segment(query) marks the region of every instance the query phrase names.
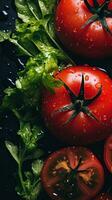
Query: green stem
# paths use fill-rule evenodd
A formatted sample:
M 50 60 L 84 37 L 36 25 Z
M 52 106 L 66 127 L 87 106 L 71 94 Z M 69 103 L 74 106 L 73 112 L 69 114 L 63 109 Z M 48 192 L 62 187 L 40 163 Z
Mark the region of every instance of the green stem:
M 20 181 L 22 187 L 24 192 L 25 192 L 25 188 L 24 183 L 22 172 L 22 162 L 20 160 L 18 167 L 18 173 Z
M 45 26 L 44 27 L 46 32 L 51 41 L 52 41 L 59 50 L 65 54 L 67 58 L 71 63 L 71 64 L 76 65 L 75 63 L 68 55 L 60 46 L 51 36 Z

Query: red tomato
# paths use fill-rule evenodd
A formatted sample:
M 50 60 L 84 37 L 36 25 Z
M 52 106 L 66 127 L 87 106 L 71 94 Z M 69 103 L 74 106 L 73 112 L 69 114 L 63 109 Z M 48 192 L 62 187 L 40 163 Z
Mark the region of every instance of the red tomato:
M 98 197 L 94 199 L 96 200 L 112 200 L 112 196 L 110 196 L 110 195 L 106 193 L 103 193 L 98 196 L 96 196 Z
M 104 149 L 104 159 L 107 167 L 110 172 L 112 173 L 112 135 L 107 139 Z
M 59 88 L 55 88 L 55 93 L 51 94 L 48 90 L 44 90 L 43 94 L 42 107 L 42 112 L 45 123 L 48 128 L 52 134 L 56 136 L 60 140 L 68 144 L 83 144 L 92 143 L 96 141 L 101 140 L 107 137 L 112 131 L 112 81 L 106 73 L 94 67 L 80 66 L 75 67 L 70 67 L 63 70 L 56 75 L 56 78 L 61 80 L 65 84 Z
M 104 181 L 104 172 L 102 166 L 98 160 L 91 151 L 83 147 L 69 147 L 60 150 L 50 155 L 50 156 L 45 163 L 42 170 L 41 179 L 44 187 L 49 196 L 54 200 L 91 200 L 101 189 L 103 185 Z
M 60 0 L 56 10 L 55 24 L 57 36 L 58 36 L 60 40 L 66 48 L 75 54 L 79 56 L 90 58 L 96 58 L 100 59 L 112 56 L 112 12 L 112 2 L 108 3 L 108 7 L 107 5 L 107 1 L 103 0 L 98 0 L 98 5 L 94 6 L 93 0 L 87 0 L 88 3 L 90 8 L 89 9 L 84 1 L 85 0 Z M 92 18 L 90 17 L 93 17 L 93 22 L 90 20 L 91 23 L 87 24 L 85 23 L 90 21 L 87 21 Z M 102 7 L 104 9 L 99 11 L 97 10 Z M 105 3 L 105 6 L 103 6 L 102 5 Z M 111 14 L 108 13 L 110 12 Z

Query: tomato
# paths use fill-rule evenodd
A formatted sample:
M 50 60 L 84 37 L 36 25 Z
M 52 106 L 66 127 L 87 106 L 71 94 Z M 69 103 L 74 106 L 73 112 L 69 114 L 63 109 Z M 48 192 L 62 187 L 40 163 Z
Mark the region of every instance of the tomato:
M 104 181 L 104 172 L 102 166 L 99 161 L 94 155 L 91 151 L 83 147 L 67 147 L 69 148 L 65 148 L 53 153 L 49 157 L 46 161 L 43 167 L 41 177 L 42 183 L 46 191 L 51 198 L 51 199 L 56 200 L 91 200 L 101 189 L 103 185 Z
M 55 136 L 61 141 L 67 144 L 83 144 L 92 143 L 103 139 L 107 137 L 112 133 L 112 81 L 106 73 L 94 67 L 84 66 L 78 66 L 74 67 L 70 67 L 63 70 L 55 75 L 56 79 L 58 79 L 62 81 L 64 85 L 58 88 L 55 88 L 55 93 L 53 94 L 46 90 L 43 91 L 42 105 L 42 114 L 46 125 L 51 133 Z
M 104 59 L 108 57 L 112 56 L 112 6 L 112 2 L 111 1 L 99 0 L 95 1 L 91 0 L 60 0 L 56 10 L 55 25 L 56 29 L 56 33 L 63 45 L 74 54 L 82 57 L 91 58 Z M 96 6 L 95 4 L 96 1 Z
M 104 159 L 107 167 L 110 172 L 112 173 L 112 134 L 107 140 L 105 144 L 104 151 Z
M 110 196 L 110 195 L 106 193 L 103 193 L 101 194 L 94 199 L 97 200 L 112 200 L 112 196 Z

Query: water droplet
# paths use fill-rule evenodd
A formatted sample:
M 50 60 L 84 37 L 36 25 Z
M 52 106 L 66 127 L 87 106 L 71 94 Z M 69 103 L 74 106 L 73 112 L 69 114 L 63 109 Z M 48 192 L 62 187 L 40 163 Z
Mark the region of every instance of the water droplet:
M 108 147 L 109 147 L 109 150 L 112 150 L 112 143 L 110 143 Z
M 76 33 L 78 31 L 75 29 L 74 28 L 73 33 Z
M 5 21 L 7 20 L 8 16 L 8 12 L 4 10 L 0 12 L 0 20 Z
M 57 107 L 56 106 L 56 104 L 53 104 L 53 108 Z
M 58 27 L 57 30 L 59 33 L 61 31 L 61 27 Z
M 9 5 L 5 5 L 4 8 L 8 10 L 9 10 Z
M 95 84 L 95 87 L 99 89 L 100 87 L 101 89 L 101 83 L 99 82 Z
M 8 78 L 8 80 L 12 85 L 16 85 L 15 84 L 12 80 L 13 79 Z
M 87 81 L 89 80 L 89 76 L 87 74 L 85 77 L 86 82 Z
M 103 117 L 104 122 L 105 121 L 107 120 L 107 116 L 105 114 Z
M 86 21 L 87 19 L 87 15 L 85 13 L 84 18 Z
M 63 24 L 63 20 L 61 20 L 60 24 Z
M 9 67 L 12 65 L 9 63 L 6 65 Z

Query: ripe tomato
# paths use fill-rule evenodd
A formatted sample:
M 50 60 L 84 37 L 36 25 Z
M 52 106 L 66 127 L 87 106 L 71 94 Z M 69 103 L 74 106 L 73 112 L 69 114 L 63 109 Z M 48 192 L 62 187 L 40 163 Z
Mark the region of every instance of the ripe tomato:
M 110 196 L 110 195 L 106 193 L 103 193 L 101 194 L 94 199 L 97 200 L 112 200 L 112 196 Z
M 81 66 L 71 67 L 65 69 L 58 73 L 57 72 L 56 78 L 62 81 L 65 84 L 59 88 L 55 88 L 55 93 L 51 94 L 48 90 L 44 90 L 43 94 L 42 107 L 42 112 L 45 123 L 48 128 L 52 134 L 56 136 L 60 140 L 68 144 L 83 144 L 92 143 L 96 141 L 101 140 L 107 137 L 112 131 L 112 81 L 105 72 L 93 67 Z
M 55 24 L 57 36 L 58 36 L 60 40 L 66 48 L 75 54 L 79 56 L 90 58 L 96 58 L 100 59 L 112 56 L 112 1 L 100 0 L 95 1 L 91 0 L 60 0 L 56 10 Z
M 102 166 L 99 161 L 94 155 L 92 152 L 87 149 L 83 147 L 69 147 L 60 150 L 50 155 L 50 156 L 45 163 L 42 170 L 41 179 L 44 187 L 49 196 L 54 200 L 91 200 L 101 189 L 103 185 L 104 181 L 104 172 Z
M 110 172 L 112 173 L 112 134 L 107 140 L 105 144 L 104 151 L 104 159 L 107 167 Z

